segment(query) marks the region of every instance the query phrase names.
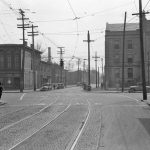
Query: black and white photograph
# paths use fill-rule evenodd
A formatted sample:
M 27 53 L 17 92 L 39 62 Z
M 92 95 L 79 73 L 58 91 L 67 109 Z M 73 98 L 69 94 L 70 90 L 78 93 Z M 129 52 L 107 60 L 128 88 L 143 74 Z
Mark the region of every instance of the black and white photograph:
M 150 150 L 150 0 L 41 0 L 0 0 L 0 150 Z

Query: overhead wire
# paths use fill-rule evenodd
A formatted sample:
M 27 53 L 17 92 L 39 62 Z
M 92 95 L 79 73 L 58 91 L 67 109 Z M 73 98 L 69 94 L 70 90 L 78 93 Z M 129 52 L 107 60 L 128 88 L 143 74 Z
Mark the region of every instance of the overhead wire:
M 78 18 L 69 0 L 67 0 L 67 1 L 72 12 L 75 18 L 74 19 L 76 22 L 77 36 L 77 40 L 76 38 L 74 53 L 73 51 L 73 56 L 74 56 L 78 46 L 79 38 L 79 31 L 78 27 L 79 29 L 78 24 L 77 18 L 78 20 Z M 71 60 L 72 60 L 72 59 L 71 58 Z
M 148 0 L 148 1 L 144 7 L 143 10 L 145 10 L 145 9 L 148 5 L 150 1 L 150 0 Z

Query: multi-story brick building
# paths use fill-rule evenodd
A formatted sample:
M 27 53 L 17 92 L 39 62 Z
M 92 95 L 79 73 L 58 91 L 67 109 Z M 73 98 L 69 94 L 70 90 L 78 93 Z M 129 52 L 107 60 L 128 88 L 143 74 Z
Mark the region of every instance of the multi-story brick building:
M 121 87 L 122 83 L 122 68 L 123 40 L 123 24 L 108 24 L 107 22 L 106 26 L 105 43 L 105 84 L 106 88 L 116 87 Z M 126 26 L 125 40 L 124 61 L 124 84 L 127 88 L 130 85 L 136 84 L 137 82 L 141 82 L 141 58 L 140 43 L 139 24 L 137 23 L 127 23 Z M 145 67 L 146 81 L 149 82 L 149 66 L 148 62 L 149 60 L 148 56 L 150 51 L 150 20 L 146 20 L 145 16 L 143 19 L 144 33 L 144 45 L 145 63 Z
M 21 44 L 1 44 L 0 47 L 0 82 L 2 82 L 5 90 L 19 90 L 21 86 L 22 74 L 22 67 L 23 49 L 23 45 Z M 48 83 L 57 83 L 61 82 L 61 69 L 62 71 L 62 82 L 66 83 L 65 82 L 65 71 L 64 69 L 60 67 L 60 65 L 50 62 L 42 61 L 41 58 L 41 52 L 37 50 L 34 50 L 34 56 L 35 78 L 36 88 L 40 88 L 43 84 Z M 24 67 L 24 89 L 32 89 L 34 88 L 33 77 L 33 49 L 30 47 L 26 45 L 24 48 L 25 52 Z
M 21 84 L 22 70 L 22 63 L 23 49 L 23 45 L 21 44 L 1 44 L 0 47 L 0 82 L 4 83 L 3 84 L 5 89 L 20 89 Z M 27 46 L 25 46 L 24 51 L 25 49 L 25 54 L 24 73 L 24 89 L 32 89 L 33 87 L 33 52 L 31 48 Z M 38 81 L 40 76 L 39 77 L 38 71 L 39 73 L 39 68 L 41 57 L 41 52 L 36 50 L 35 51 L 35 67 L 36 77 L 36 81 Z M 40 86 L 38 82 L 37 83 L 37 87 L 39 87 Z

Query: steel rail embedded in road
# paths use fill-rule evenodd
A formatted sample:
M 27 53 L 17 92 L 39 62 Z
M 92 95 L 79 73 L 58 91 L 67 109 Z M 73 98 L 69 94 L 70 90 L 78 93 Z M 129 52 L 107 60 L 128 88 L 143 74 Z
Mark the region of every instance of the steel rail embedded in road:
M 23 121 L 33 117 L 34 116 L 41 113 L 43 111 L 55 103 L 56 103 L 57 99 L 56 101 L 45 107 L 39 111 L 35 113 L 24 118 L 14 123 L 4 127 L 0 129 L 0 132 L 7 129 L 7 128 L 11 128 L 10 127 L 15 125 Z
M 16 147 L 20 145 L 20 144 L 28 139 L 37 133 L 44 128 L 49 124 L 53 122 L 55 120 L 61 115 L 65 112 L 67 111 L 65 110 L 68 110 L 71 105 L 70 103 L 67 107 L 68 108 L 64 108 L 66 109 L 64 110 L 60 113 L 53 119 L 49 122 L 47 123 L 43 126 L 37 131 L 32 134 L 24 139 L 23 140 L 12 147 L 7 150 L 12 150 Z
M 81 136 L 84 129 L 86 125 L 90 115 L 91 111 L 91 107 L 89 102 L 87 99 L 88 107 L 88 113 L 86 118 L 84 122 L 83 121 L 83 125 L 82 123 L 81 125 L 76 132 L 76 133 L 71 141 L 68 145 L 66 149 L 67 150 L 73 150 L 75 147 L 80 137 Z

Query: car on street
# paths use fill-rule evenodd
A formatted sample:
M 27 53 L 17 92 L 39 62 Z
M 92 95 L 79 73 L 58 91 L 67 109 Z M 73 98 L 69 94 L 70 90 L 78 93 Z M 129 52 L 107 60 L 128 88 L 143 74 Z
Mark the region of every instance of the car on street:
M 56 88 L 57 89 L 63 89 L 64 88 L 64 84 L 62 83 L 57 83 Z
M 50 83 L 47 83 L 43 84 L 43 85 L 40 89 L 40 91 L 45 91 L 52 90 L 52 84 Z
M 128 90 L 129 93 L 140 92 L 141 92 L 143 88 L 142 85 L 143 84 L 138 84 L 136 85 L 130 86 Z M 147 93 L 148 92 L 150 92 L 150 86 L 146 86 Z

